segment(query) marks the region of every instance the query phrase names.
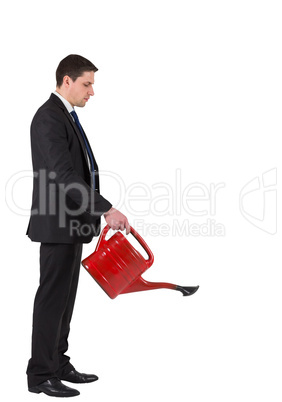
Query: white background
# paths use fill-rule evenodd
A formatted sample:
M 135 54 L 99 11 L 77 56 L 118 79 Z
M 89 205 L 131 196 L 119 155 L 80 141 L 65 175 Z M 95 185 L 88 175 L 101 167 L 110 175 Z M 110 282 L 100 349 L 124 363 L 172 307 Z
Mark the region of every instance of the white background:
M 182 192 L 189 184 L 197 182 L 208 188 L 212 184 L 225 184 L 216 195 L 216 211 L 214 215 L 192 216 L 183 207 L 179 213 L 158 216 L 153 208 L 142 218 L 147 225 L 164 224 L 171 228 L 176 222 L 194 222 L 199 227 L 210 218 L 224 227 L 224 236 L 190 233 L 166 236 L 149 232 L 143 236 L 155 255 L 155 263 L 144 276 L 148 280 L 173 282 L 182 285 L 200 285 L 199 291 L 192 297 L 184 298 L 177 292 L 162 290 L 122 295 L 112 301 L 82 268 L 70 339 L 71 360 L 78 370 L 96 373 L 100 378 L 96 384 L 78 385 L 81 401 L 172 401 L 281 401 L 281 275 L 281 227 L 279 223 L 280 211 L 279 197 L 281 162 L 281 79 L 282 75 L 281 38 L 281 3 L 277 1 L 155 1 L 49 1 L 44 4 L 29 0 L 8 2 L 1 10 L 1 186 L 2 190 L 1 293 L 1 388 L 10 391 L 5 401 L 47 399 L 27 392 L 25 370 L 30 354 L 31 320 L 34 295 L 38 284 L 38 245 L 25 237 L 32 190 L 29 127 L 34 113 L 55 88 L 55 70 L 60 60 L 70 53 L 82 54 L 100 68 L 95 77 L 94 96 L 84 109 L 78 110 L 81 123 L 88 135 L 101 171 L 113 172 L 121 177 L 126 188 L 142 183 L 149 188 L 153 199 L 161 194 L 152 187 L 158 183 L 165 183 L 175 189 L 176 169 L 181 170 Z M 246 197 L 245 208 L 262 229 L 247 221 L 240 210 L 240 192 L 245 185 L 270 170 L 278 175 L 265 190 L 273 189 L 264 199 L 264 187 Z M 110 178 L 101 176 L 101 193 L 114 202 L 120 196 Z M 125 204 L 120 206 L 133 226 L 140 217 L 128 210 Z M 205 211 L 209 201 L 200 200 L 192 205 L 194 210 Z M 12 176 L 24 171 L 27 175 L 11 187 Z M 84 248 L 83 257 L 94 251 L 95 240 Z M 276 215 L 275 196 L 278 200 Z M 142 210 L 145 200 L 138 207 Z M 11 188 L 15 205 L 11 200 Z

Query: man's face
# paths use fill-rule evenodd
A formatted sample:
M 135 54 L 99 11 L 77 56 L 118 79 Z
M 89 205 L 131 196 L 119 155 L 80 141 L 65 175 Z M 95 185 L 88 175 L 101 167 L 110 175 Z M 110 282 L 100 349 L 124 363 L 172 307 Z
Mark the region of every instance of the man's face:
M 89 98 L 94 95 L 93 87 L 94 81 L 94 71 L 84 72 L 83 76 L 78 77 L 74 82 L 70 77 L 68 77 L 67 88 L 67 99 L 72 106 L 84 107 Z

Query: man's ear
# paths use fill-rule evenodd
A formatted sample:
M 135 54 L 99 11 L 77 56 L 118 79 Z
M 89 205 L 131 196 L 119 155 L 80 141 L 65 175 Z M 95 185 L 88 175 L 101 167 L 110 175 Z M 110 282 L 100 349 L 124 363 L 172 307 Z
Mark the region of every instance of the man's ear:
M 72 80 L 71 79 L 67 74 L 65 77 L 64 75 L 63 82 L 63 83 L 65 87 L 69 87 L 70 85 Z

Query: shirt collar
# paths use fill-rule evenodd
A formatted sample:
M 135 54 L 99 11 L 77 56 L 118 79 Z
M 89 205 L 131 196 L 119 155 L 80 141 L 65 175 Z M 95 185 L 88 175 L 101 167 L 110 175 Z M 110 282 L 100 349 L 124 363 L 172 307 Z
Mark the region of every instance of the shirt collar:
M 70 103 L 60 94 L 56 91 L 55 90 L 54 94 L 59 97 L 60 100 L 62 101 L 69 113 L 71 113 L 74 109 Z

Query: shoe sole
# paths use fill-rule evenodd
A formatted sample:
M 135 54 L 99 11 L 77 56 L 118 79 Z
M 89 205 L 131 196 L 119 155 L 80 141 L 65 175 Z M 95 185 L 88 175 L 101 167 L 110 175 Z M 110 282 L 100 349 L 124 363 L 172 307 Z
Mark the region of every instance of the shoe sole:
M 53 393 L 48 393 L 44 391 L 42 391 L 36 387 L 31 387 L 33 388 L 28 388 L 28 390 L 29 392 L 39 394 L 43 392 L 44 393 L 49 396 L 58 397 L 72 397 L 80 395 L 79 391 L 77 394 L 69 395 L 60 395 Z
M 75 382 L 70 380 L 62 379 L 61 380 L 61 381 L 65 381 L 73 384 L 85 384 L 94 382 L 98 380 L 98 379 L 93 380 L 89 381 L 86 381 L 78 382 L 79 381 Z

